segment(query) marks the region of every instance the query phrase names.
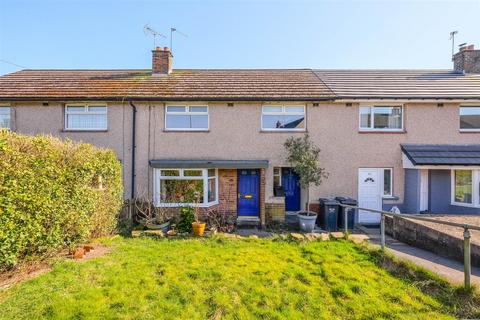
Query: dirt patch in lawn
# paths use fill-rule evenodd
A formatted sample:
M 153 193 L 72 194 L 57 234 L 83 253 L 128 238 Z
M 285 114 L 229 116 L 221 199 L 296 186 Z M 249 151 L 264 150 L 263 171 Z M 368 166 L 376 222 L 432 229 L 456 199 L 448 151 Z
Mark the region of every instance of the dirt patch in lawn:
M 55 258 L 51 258 L 39 261 L 29 262 L 23 264 L 15 268 L 15 269 L 0 273 L 0 291 L 10 288 L 13 285 L 31 279 L 35 278 L 44 273 L 49 272 L 52 268 L 53 263 L 59 259 L 73 260 L 77 262 L 82 262 L 105 255 L 111 251 L 110 247 L 104 245 L 96 244 L 93 250 L 85 254 L 83 258 L 78 260 L 74 259 L 67 251 L 60 252 Z

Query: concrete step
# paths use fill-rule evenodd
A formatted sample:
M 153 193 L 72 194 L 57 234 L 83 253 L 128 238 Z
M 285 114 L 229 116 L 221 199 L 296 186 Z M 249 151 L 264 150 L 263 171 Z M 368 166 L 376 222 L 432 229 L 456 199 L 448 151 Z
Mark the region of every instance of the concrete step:
M 237 221 L 237 227 L 257 227 L 260 225 L 260 221 L 259 217 L 238 217 L 236 223 Z

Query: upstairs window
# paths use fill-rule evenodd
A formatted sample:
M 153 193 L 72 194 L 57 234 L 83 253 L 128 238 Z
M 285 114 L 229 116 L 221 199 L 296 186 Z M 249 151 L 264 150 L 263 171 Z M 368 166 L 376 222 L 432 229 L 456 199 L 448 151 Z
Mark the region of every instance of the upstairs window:
M 209 129 L 209 119 L 208 106 L 166 106 L 165 125 L 166 130 L 177 130 L 200 131 L 204 131 Z
M 359 126 L 361 131 L 399 131 L 403 130 L 403 114 L 401 106 L 366 106 L 364 107 L 360 107 L 360 122 Z
M 461 106 L 459 111 L 460 117 L 460 130 L 463 131 L 480 131 L 480 106 Z
M 10 120 L 11 122 L 10 115 L 11 111 L 9 106 L 0 106 L 0 129 L 4 128 L 8 129 L 12 128 L 11 127 Z
M 107 107 L 104 105 L 67 105 L 65 113 L 65 129 L 70 130 L 84 130 L 88 131 L 103 130 L 107 130 Z
M 305 131 L 306 126 L 305 123 L 305 106 L 284 106 L 262 106 L 262 130 L 271 131 Z

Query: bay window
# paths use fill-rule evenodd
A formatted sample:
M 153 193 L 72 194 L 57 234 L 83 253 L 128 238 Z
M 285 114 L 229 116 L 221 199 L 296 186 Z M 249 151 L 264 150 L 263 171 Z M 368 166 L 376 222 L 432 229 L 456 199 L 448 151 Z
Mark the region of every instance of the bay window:
M 107 107 L 104 105 L 66 105 L 65 110 L 65 129 L 70 130 L 83 130 L 88 131 L 103 130 L 107 130 Z
M 460 131 L 480 131 L 480 106 L 461 106 L 459 110 L 460 122 Z
M 9 129 L 11 128 L 11 123 L 10 125 L 11 120 L 11 116 L 10 118 L 11 111 L 9 106 L 0 106 L 0 129 L 4 128 Z
M 165 130 L 176 130 L 199 131 L 205 131 L 209 129 L 209 119 L 208 106 L 190 106 L 172 105 L 166 106 L 165 121 Z
M 473 170 L 463 169 L 461 170 L 452 170 L 452 205 L 458 205 L 480 207 L 480 170 Z
M 302 105 L 298 106 L 290 106 L 273 105 L 269 106 L 262 106 L 262 130 L 271 131 L 305 131 L 306 126 L 305 123 L 305 106 Z
M 361 131 L 399 131 L 403 130 L 403 110 L 402 106 L 364 106 L 360 107 L 359 116 L 359 127 Z
M 176 207 L 181 206 L 195 206 L 206 207 L 218 203 L 218 178 L 217 169 L 155 169 L 155 202 L 156 206 Z

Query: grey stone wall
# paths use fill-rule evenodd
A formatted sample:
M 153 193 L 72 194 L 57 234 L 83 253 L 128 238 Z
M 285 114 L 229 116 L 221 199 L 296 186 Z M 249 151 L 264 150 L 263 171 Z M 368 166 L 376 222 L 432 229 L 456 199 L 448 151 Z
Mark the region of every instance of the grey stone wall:
M 400 241 L 413 246 L 430 251 L 444 257 L 449 258 L 463 262 L 463 240 L 449 235 L 421 224 L 416 223 L 413 221 L 397 217 L 386 217 L 385 225 L 387 234 Z M 480 246 L 471 243 L 471 260 L 473 266 L 480 267 Z

